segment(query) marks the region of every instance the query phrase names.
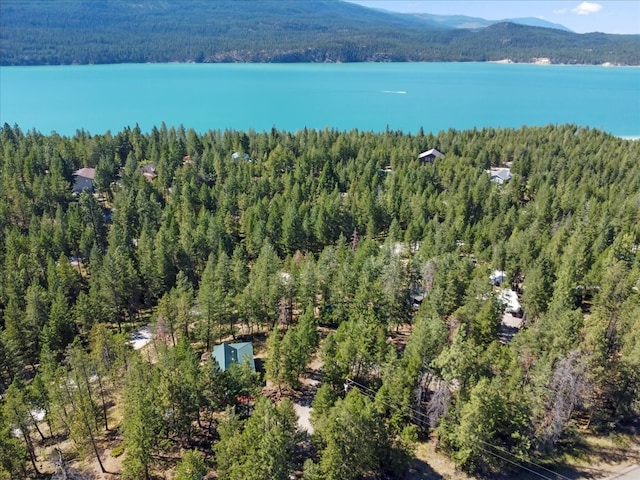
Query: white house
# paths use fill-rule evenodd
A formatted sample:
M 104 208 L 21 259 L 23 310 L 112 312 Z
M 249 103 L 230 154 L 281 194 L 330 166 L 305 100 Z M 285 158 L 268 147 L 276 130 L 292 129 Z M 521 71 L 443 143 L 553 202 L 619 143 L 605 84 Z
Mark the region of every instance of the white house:
M 487 170 L 491 181 L 501 185 L 509 181 L 512 177 L 512 175 L 509 168 L 492 168 L 489 170 Z
M 499 270 L 495 270 L 489 276 L 490 280 L 493 285 L 498 286 L 502 284 L 506 279 L 506 273 L 503 271 Z
M 520 315 L 522 312 L 522 310 L 517 293 L 510 289 L 504 289 L 499 293 L 498 297 L 499 301 L 505 305 L 505 313 L 510 313 L 514 315 Z
M 232 159 L 235 160 L 244 159 L 244 161 L 249 162 L 250 162 L 250 156 L 246 153 L 234 152 L 232 155 Z
M 444 159 L 444 154 L 437 150 L 437 149 L 434 148 L 423 152 L 418 155 L 418 159 L 422 162 L 425 163 L 429 163 L 433 162 L 436 158 L 440 159 Z

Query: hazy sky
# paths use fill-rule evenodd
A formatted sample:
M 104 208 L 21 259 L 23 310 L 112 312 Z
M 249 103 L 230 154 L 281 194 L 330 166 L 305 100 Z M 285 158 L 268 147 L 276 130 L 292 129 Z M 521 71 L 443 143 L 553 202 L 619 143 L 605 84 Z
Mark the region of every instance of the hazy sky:
M 356 3 L 371 7 L 407 13 L 416 13 L 420 12 L 445 15 L 463 15 L 494 20 L 508 18 L 537 17 L 551 22 L 561 24 L 577 33 L 597 32 L 625 34 L 640 34 L 640 1 L 636 0 L 613 1 L 605 0 L 581 1 L 529 0 L 495 1 L 489 0 L 462 1 L 409 0 L 348 0 Z

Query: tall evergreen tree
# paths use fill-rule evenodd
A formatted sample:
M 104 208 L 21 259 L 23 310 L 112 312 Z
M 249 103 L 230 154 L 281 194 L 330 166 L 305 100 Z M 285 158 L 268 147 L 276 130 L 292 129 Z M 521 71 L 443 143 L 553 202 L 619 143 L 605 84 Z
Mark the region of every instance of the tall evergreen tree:
M 162 418 L 158 403 L 157 389 L 152 366 L 142 361 L 139 355 L 133 355 L 126 373 L 123 395 L 124 420 L 122 425 L 126 455 L 123 464 L 123 478 L 130 479 L 147 479 L 151 478 L 152 453 L 161 429 Z

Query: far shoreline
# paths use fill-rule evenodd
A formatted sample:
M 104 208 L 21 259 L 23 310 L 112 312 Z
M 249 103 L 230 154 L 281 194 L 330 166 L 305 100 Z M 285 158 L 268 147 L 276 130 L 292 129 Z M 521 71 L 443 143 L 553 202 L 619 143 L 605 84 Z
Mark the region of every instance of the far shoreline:
M 149 62 L 127 62 L 105 63 L 66 63 L 20 64 L 0 64 L 0 68 L 23 67 L 65 67 L 98 66 L 137 65 L 323 65 L 348 65 L 371 64 L 483 64 L 518 65 L 528 65 L 551 66 L 582 67 L 627 68 L 640 68 L 640 64 L 636 65 L 622 64 L 609 62 L 599 63 L 557 63 L 546 57 L 540 57 L 527 62 L 523 61 L 515 61 L 509 58 L 496 60 L 444 61 L 414 61 L 410 60 L 392 61 L 359 61 L 349 62 L 333 61 L 315 62 L 311 61 L 287 62 L 253 62 L 231 61 L 198 62 L 190 60 L 184 61 Z
M 631 65 L 606 62 L 599 64 L 577 63 L 567 64 L 569 63 L 556 63 L 545 57 L 542 57 L 530 62 L 520 62 L 507 58 L 499 60 L 491 60 L 484 62 L 476 62 L 479 63 L 486 63 L 510 65 L 529 65 L 552 66 L 584 66 L 603 67 L 610 68 L 619 67 L 640 68 L 640 65 Z

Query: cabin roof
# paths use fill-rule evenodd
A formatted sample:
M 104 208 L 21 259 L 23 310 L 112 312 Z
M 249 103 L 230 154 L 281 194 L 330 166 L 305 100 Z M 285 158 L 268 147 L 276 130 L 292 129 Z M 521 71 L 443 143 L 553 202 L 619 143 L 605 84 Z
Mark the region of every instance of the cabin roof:
M 441 159 L 444 158 L 444 154 L 434 148 L 433 148 L 419 154 L 418 157 L 420 159 L 431 157 L 431 156 L 436 157 Z
M 215 346 L 212 353 L 212 357 L 216 359 L 222 371 L 226 371 L 233 363 L 243 363 L 244 361 L 248 361 L 252 371 L 255 371 L 255 364 L 253 355 L 253 348 L 251 342 L 242 342 L 238 343 L 223 343 Z

